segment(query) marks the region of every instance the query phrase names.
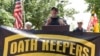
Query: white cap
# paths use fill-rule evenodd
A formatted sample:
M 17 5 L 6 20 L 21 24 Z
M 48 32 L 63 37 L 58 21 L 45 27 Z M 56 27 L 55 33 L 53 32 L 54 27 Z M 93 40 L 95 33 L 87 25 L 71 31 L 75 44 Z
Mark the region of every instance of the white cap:
M 31 22 L 27 22 L 26 21 L 25 26 L 28 25 L 32 26 L 32 23 Z

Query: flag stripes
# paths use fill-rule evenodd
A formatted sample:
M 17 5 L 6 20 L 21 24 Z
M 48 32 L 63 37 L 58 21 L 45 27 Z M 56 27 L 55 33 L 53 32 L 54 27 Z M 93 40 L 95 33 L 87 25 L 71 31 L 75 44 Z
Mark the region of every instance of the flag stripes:
M 14 27 L 18 29 L 22 29 L 23 27 L 23 16 L 22 18 L 23 15 L 22 10 L 22 6 L 21 2 L 22 4 L 21 0 L 16 0 L 15 5 L 14 14 L 15 20 Z

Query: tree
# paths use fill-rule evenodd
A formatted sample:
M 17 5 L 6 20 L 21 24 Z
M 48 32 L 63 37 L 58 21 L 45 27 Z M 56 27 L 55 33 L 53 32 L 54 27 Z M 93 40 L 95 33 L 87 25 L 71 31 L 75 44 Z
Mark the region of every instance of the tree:
M 68 5 L 68 1 L 66 0 L 23 0 L 23 5 L 25 18 L 25 22 L 28 21 L 32 22 L 32 23 L 35 27 L 37 29 L 41 29 L 41 25 L 42 26 L 44 21 L 49 15 L 50 9 L 51 7 L 55 7 L 59 8 L 60 11 L 59 14 L 60 12 L 59 16 L 64 17 L 64 16 L 73 17 L 73 14 L 77 14 L 76 13 L 75 9 L 71 8 L 67 10 L 64 10 L 64 5 L 65 7 L 67 3 Z M 9 16 L 12 16 L 13 13 L 15 0 L 0 0 L 0 2 L 1 6 L 0 6 L 4 11 L 8 13 Z M 0 16 L 2 17 L 1 21 L 3 21 L 3 17 L 7 17 L 5 15 L 4 16 Z M 8 23 L 13 24 L 11 20 L 8 21 L 10 22 Z M 4 26 L 6 22 L 3 22 L 3 24 Z
M 31 21 L 36 28 L 40 29 L 43 24 L 43 22 L 45 19 L 46 18 L 47 18 L 50 10 L 49 9 L 53 6 L 55 6 L 55 1 L 57 0 L 26 0 L 24 3 L 25 15 L 26 21 Z
M 41 29 L 41 25 L 42 26 L 45 19 L 49 16 L 50 8 L 53 7 L 57 7 L 59 10 L 59 16 L 64 17 L 64 16 L 73 17 L 73 13 L 74 14 L 77 12 L 72 8 L 68 10 L 64 10 L 64 5 L 65 7 L 67 3 L 68 5 L 68 1 L 64 0 L 59 1 L 61 0 L 27 0 L 23 3 L 25 4 L 24 7 L 25 11 L 26 21 L 31 21 L 33 24 L 34 26 L 35 24 L 36 28 Z
M 12 15 L 12 8 L 11 1 L 7 0 L 0 0 L 0 25 L 3 25 L 13 27 L 14 19 L 14 17 Z
M 90 12 L 95 11 L 95 13 L 96 13 L 99 20 L 100 20 L 100 0 L 85 0 L 89 5 L 87 11 L 92 11 Z
M 11 14 L 3 9 L 0 9 L 0 25 L 3 25 L 13 27 L 14 18 L 13 18 Z

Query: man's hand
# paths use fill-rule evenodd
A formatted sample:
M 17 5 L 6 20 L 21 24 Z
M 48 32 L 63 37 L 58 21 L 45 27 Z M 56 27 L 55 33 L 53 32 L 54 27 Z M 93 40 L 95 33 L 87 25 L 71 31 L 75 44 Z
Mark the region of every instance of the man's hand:
M 45 26 L 49 25 L 51 22 L 51 18 L 48 18 L 45 24 Z

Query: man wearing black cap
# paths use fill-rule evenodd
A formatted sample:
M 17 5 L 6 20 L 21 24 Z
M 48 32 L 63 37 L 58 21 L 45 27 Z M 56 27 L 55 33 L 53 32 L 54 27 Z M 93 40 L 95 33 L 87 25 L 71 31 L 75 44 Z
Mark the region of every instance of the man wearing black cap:
M 50 14 L 52 15 L 46 20 L 45 25 L 45 26 L 52 25 L 66 25 L 66 23 L 63 18 L 62 20 L 58 15 L 58 9 L 54 7 L 52 7 L 51 10 Z

